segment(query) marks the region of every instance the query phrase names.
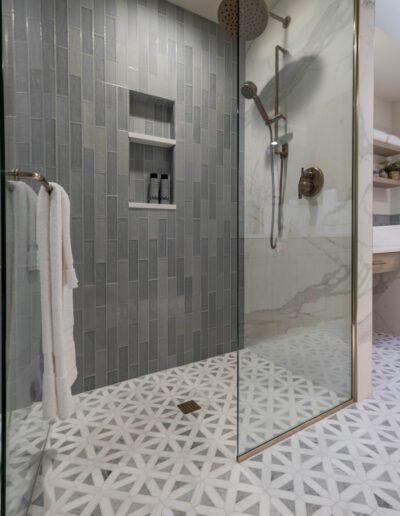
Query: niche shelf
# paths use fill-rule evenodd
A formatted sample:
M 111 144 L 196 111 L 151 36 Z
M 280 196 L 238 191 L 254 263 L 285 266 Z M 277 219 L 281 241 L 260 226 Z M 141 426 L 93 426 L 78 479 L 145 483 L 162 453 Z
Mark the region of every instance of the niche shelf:
M 391 188 L 396 188 L 400 187 L 400 181 L 398 180 L 393 180 L 393 179 L 374 176 L 373 179 L 373 186 L 378 188 L 382 188 L 386 189 Z
M 129 161 L 129 208 L 134 209 L 167 210 L 175 210 L 174 197 L 174 148 L 176 144 L 174 120 L 174 101 L 134 91 L 130 91 L 129 102 L 129 130 L 128 134 L 130 154 Z M 151 173 L 168 174 L 170 189 L 170 204 L 155 204 L 147 202 L 148 198 L 148 191 Z
M 386 157 L 393 156 L 400 154 L 400 146 L 394 145 L 384 142 L 379 142 L 381 141 L 374 140 L 373 145 L 373 150 L 374 154 L 378 154 L 377 155 Z
M 129 202 L 129 208 L 132 209 L 141 209 L 162 210 L 176 210 L 176 205 L 174 204 L 159 204 L 151 203 Z
M 130 142 L 147 145 L 150 145 L 165 148 L 170 148 L 176 146 L 176 140 L 174 139 L 167 138 L 156 136 L 141 134 L 142 133 L 129 132 L 128 136 Z

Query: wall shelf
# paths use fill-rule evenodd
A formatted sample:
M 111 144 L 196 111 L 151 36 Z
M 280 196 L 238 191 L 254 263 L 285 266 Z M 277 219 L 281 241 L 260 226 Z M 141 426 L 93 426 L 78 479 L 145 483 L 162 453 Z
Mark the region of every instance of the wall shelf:
M 176 210 L 176 205 L 174 204 L 159 204 L 151 203 L 133 202 L 129 202 L 129 208 L 132 209 L 140 209 L 161 210 Z
M 378 188 L 382 188 L 386 189 L 391 188 L 396 188 L 400 187 L 400 180 L 393 180 L 393 179 L 374 176 L 373 179 L 373 186 Z
M 173 148 L 176 144 L 176 140 L 174 139 L 167 138 L 149 135 L 133 132 L 128 132 L 129 141 L 131 142 L 165 148 Z
M 400 154 L 400 146 L 390 144 L 385 142 L 381 142 L 374 139 L 373 146 L 373 152 L 378 155 L 387 157 L 392 156 L 399 154 Z

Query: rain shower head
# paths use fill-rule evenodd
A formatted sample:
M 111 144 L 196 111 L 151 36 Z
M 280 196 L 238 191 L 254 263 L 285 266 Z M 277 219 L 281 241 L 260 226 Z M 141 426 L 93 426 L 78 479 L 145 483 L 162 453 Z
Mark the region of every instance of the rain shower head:
M 264 0 L 222 0 L 218 9 L 218 20 L 222 28 L 232 37 L 239 37 L 245 40 L 253 40 L 263 33 L 268 23 L 269 16 L 280 22 L 285 29 L 289 26 L 291 19 L 289 16 L 283 18 L 269 11 Z

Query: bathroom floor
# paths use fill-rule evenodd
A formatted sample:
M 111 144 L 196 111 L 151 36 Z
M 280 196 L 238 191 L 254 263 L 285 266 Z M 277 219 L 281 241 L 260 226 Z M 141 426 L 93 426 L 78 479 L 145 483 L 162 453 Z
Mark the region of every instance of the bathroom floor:
M 378 336 L 374 350 L 374 398 L 355 405 L 297 434 L 288 440 L 241 464 L 235 463 L 236 443 L 236 354 L 229 354 L 90 392 L 80 396 L 76 417 L 53 426 L 29 515 L 104 515 L 213 515 L 346 515 L 357 514 L 396 515 L 400 514 L 400 381 L 400 339 Z M 176 408 L 176 404 L 193 398 L 202 408 L 186 416 Z M 240 361 L 251 366 L 252 352 L 246 350 Z

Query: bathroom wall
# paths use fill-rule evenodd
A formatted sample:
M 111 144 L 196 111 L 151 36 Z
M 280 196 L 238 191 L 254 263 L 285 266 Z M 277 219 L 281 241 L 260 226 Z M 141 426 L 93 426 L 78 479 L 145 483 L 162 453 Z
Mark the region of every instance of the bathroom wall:
M 394 189 L 373 188 L 373 226 L 400 224 L 400 192 Z M 400 111 L 398 102 L 391 102 L 375 95 L 374 100 L 374 128 L 385 131 L 390 134 L 399 134 L 400 126 Z M 373 165 L 373 170 L 380 170 L 382 162 L 389 158 L 374 154 Z M 388 159 L 394 161 L 398 160 L 400 156 L 393 156 Z
M 392 189 L 374 188 L 373 197 L 373 205 L 374 217 L 373 222 L 374 226 L 385 225 L 393 225 L 400 224 L 400 192 L 396 189 Z M 379 164 L 386 158 L 379 157 L 375 155 L 374 158 L 375 167 L 379 167 Z
M 380 0 L 377 4 L 376 28 L 375 35 L 375 90 L 379 95 L 375 94 L 374 105 L 374 126 L 396 135 L 400 135 L 400 107 L 398 87 L 399 78 L 391 73 L 391 61 L 382 59 L 383 56 L 398 54 L 399 46 L 398 30 L 394 30 L 393 21 L 396 17 L 399 5 L 395 2 Z M 373 274 L 373 330 L 378 333 L 385 333 L 396 336 L 400 335 L 399 305 L 400 301 L 400 273 L 394 273 Z M 400 225 L 400 189 L 391 189 L 373 188 L 373 226 Z M 380 163 L 387 158 L 374 155 L 374 170 L 378 169 Z M 400 159 L 400 155 L 389 157 L 390 161 L 396 161 Z M 389 100 L 378 98 L 385 93 Z
M 400 274 L 397 272 L 374 274 L 373 279 L 373 328 L 375 333 L 383 333 L 395 336 L 400 336 L 400 320 L 399 316 L 400 296 Z
M 291 15 L 292 21 L 287 31 L 271 20 L 265 33 L 247 46 L 245 79 L 254 81 L 258 86 L 261 98 L 271 113 L 274 109 L 274 46 L 278 44 L 289 50 L 289 56 L 281 58 L 280 81 L 281 109 L 288 117 L 287 131 L 290 139 L 285 196 L 283 211 L 283 233 L 276 251 L 271 251 L 269 244 L 271 213 L 271 170 L 268 134 L 257 111 L 251 102 L 246 103 L 245 138 L 245 328 L 247 344 L 266 341 L 275 335 L 317 329 L 324 333 L 326 343 L 333 332 L 347 343 L 345 361 L 350 362 L 351 322 L 351 259 L 352 131 L 353 11 L 351 5 L 335 0 L 324 2 L 323 8 L 320 2 L 312 0 L 293 2 L 281 0 L 273 8 L 279 15 Z M 317 166 L 323 170 L 325 177 L 324 187 L 320 195 L 313 199 L 298 199 L 298 183 L 302 167 Z M 279 158 L 275 155 L 275 195 L 278 196 Z M 281 123 L 280 134 L 286 133 Z
M 70 193 L 71 203 L 73 252 L 80 285 L 75 294 L 75 334 L 79 375 L 73 391 L 79 392 L 236 349 L 237 279 L 236 48 L 216 25 L 161 0 L 21 0 L 14 2 L 3 0 L 5 37 L 8 42 L 5 74 L 7 167 L 42 170 L 48 179 L 59 182 Z M 127 209 L 133 193 L 128 138 L 129 116 L 128 98 L 130 89 L 175 101 L 175 125 L 177 142 L 174 157 L 176 211 L 165 212 Z
M 384 131 L 391 134 L 393 133 L 393 107 L 392 103 L 387 100 L 380 98 L 376 96 L 374 100 L 374 128 Z

